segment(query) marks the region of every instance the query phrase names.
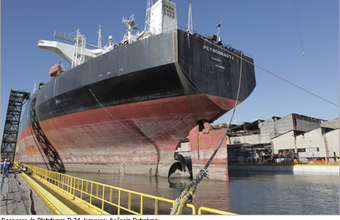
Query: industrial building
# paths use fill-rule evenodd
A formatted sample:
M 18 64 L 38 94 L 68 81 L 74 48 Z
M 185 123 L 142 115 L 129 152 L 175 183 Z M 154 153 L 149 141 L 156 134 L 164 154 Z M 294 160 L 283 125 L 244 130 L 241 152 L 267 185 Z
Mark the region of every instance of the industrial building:
M 305 161 L 317 159 L 333 162 L 339 157 L 339 118 L 331 121 L 327 121 L 297 114 L 291 114 L 283 118 L 277 117 L 272 117 L 266 120 L 257 120 L 251 123 L 244 123 L 241 125 L 232 125 L 228 134 L 228 161 L 232 163 L 257 162 L 263 162 L 274 161 L 279 162 L 283 160 L 290 161 L 294 159 L 301 161 Z M 220 129 L 227 128 L 225 124 L 214 125 L 214 129 Z

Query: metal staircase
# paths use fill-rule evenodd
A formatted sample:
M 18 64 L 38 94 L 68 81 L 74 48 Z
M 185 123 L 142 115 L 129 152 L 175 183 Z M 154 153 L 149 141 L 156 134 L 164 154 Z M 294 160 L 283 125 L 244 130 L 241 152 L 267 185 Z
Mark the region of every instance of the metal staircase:
M 15 154 L 15 149 L 18 136 L 20 120 L 23 105 L 28 101 L 30 94 L 30 92 L 21 91 L 17 91 L 11 90 L 9 100 L 6 118 L 3 133 L 3 135 L 1 147 L 1 158 L 11 158 L 11 160 L 14 160 Z

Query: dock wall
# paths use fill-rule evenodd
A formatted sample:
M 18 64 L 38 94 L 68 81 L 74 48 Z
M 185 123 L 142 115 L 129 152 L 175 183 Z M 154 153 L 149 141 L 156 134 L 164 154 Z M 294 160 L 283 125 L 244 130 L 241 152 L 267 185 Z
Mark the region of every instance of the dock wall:
M 339 175 L 339 166 L 331 165 L 330 166 L 326 165 L 321 166 L 303 165 L 280 166 L 272 166 L 268 165 L 260 166 L 250 166 L 246 165 L 240 166 L 230 166 L 229 164 L 229 172 L 230 170 L 234 171 L 236 170 L 249 171 L 259 171 L 280 172 L 289 172 L 298 174 L 301 173 L 319 173 L 332 174 Z

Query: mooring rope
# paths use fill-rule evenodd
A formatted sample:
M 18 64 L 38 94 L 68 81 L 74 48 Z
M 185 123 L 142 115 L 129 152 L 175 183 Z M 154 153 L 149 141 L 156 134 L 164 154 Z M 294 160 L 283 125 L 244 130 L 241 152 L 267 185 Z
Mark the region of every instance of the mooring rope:
M 279 79 L 301 90 L 307 93 L 308 93 L 313 96 L 331 104 L 339 108 L 339 105 L 332 102 L 306 89 L 305 89 L 298 85 L 290 81 L 285 79 L 274 73 L 260 66 L 255 64 L 255 63 L 243 58 L 239 56 L 235 53 L 233 53 L 228 50 L 225 51 L 235 56 L 236 57 L 240 58 L 244 61 L 262 70 Z
M 235 102 L 235 105 L 229 122 L 226 130 L 217 147 L 204 167 L 204 168 L 199 169 L 195 177 L 188 185 L 177 199 L 172 210 L 170 214 L 173 215 L 179 215 L 183 214 L 184 208 L 189 200 L 192 200 L 194 194 L 196 190 L 197 185 L 199 184 L 204 177 L 208 178 L 208 168 L 213 160 L 221 145 L 227 134 L 235 113 L 237 104 L 238 102 L 241 85 L 243 60 L 242 57 L 242 52 L 241 54 L 240 75 L 238 88 L 237 95 Z

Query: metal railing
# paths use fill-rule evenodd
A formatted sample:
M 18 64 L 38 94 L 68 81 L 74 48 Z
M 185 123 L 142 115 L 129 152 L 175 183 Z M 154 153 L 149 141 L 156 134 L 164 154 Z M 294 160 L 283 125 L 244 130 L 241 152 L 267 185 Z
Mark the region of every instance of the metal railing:
M 168 199 L 137 192 L 96 182 L 51 171 L 28 165 L 23 165 L 32 171 L 33 176 L 40 178 L 40 180 L 46 181 L 60 192 L 67 194 L 72 200 L 77 200 L 88 207 L 97 211 L 103 214 L 133 214 L 137 215 L 148 214 L 169 214 L 175 202 L 175 200 Z M 234 214 L 228 212 L 204 207 L 200 207 L 198 213 L 199 215 L 204 211 L 217 214 Z M 191 204 L 187 204 L 185 210 L 185 214 L 197 215 L 195 206 Z

